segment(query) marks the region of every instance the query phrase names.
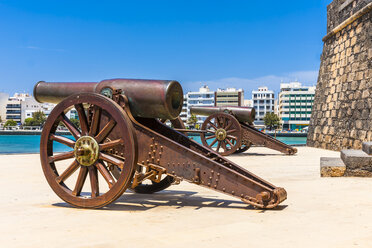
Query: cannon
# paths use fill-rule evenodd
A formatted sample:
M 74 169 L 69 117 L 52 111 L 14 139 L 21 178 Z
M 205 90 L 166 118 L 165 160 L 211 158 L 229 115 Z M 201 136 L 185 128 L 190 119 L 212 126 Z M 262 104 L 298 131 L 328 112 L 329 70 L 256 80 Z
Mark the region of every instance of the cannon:
M 190 114 L 208 116 L 202 125 L 200 135 L 203 145 L 214 150 L 225 157 L 234 153 L 240 153 L 249 149 L 251 145 L 261 145 L 281 152 L 290 155 L 297 153 L 297 149 L 290 146 L 254 128 L 253 122 L 255 118 L 255 109 L 248 107 L 224 107 L 203 107 L 195 106 L 190 108 Z M 182 130 L 187 132 L 189 130 Z
M 40 102 L 51 102 L 57 104 L 48 117 L 42 131 L 40 146 L 40 156 L 42 168 L 47 181 L 54 192 L 63 200 L 72 205 L 83 208 L 100 208 L 112 203 L 128 189 L 141 193 L 151 193 L 164 189 L 174 183 L 184 180 L 240 199 L 244 202 L 259 208 L 273 208 L 286 199 L 288 195 L 284 189 L 273 185 L 211 150 L 190 139 L 185 135 L 160 122 L 164 119 L 175 120 L 181 111 L 183 99 L 182 86 L 176 81 L 160 80 L 112 79 L 99 82 L 83 83 L 50 83 L 42 81 L 37 83 L 34 88 L 34 98 Z M 60 136 L 56 131 L 59 125 L 64 125 L 70 132 L 71 136 Z M 70 151 L 57 153 L 54 148 L 55 142 L 65 145 Z M 74 123 L 68 116 L 72 110 L 77 111 L 78 123 Z

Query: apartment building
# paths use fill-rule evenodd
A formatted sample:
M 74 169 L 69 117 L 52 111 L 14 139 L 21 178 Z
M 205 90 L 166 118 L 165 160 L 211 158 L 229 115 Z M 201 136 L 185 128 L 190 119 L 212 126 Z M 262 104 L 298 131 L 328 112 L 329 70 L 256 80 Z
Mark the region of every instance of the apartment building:
M 6 120 L 13 120 L 17 122 L 19 126 L 22 122 L 21 109 L 21 103 L 22 101 L 31 96 L 27 93 L 15 93 L 13 96 L 8 98 L 6 105 Z
M 9 98 L 9 94 L 1 92 L 0 93 L 0 118 L 2 122 L 5 122 L 6 120 L 6 106 Z
M 304 86 L 299 82 L 293 82 L 289 83 L 283 83 L 280 85 L 279 102 L 279 115 L 283 129 L 288 129 L 293 130 L 298 129 L 300 130 L 305 127 L 309 125 L 315 92 L 315 86 Z
M 1 117 L 4 122 L 7 120 L 12 120 L 16 121 L 18 125 L 24 124 L 26 118 L 32 118 L 34 112 L 41 111 L 48 117 L 52 109 L 54 108 L 55 104 L 47 103 L 40 103 L 35 100 L 32 96 L 27 93 L 15 93 L 12 97 L 8 97 L 5 101 L 0 94 L 0 101 L 1 107 L 0 109 L 4 108 L 6 112 L 5 113 L 5 118 Z M 71 111 L 67 112 L 68 116 L 74 113 L 70 113 Z
M 25 123 L 23 122 L 28 118 L 32 118 L 34 112 L 41 111 L 48 117 L 53 108 L 54 108 L 55 104 L 49 103 L 40 103 L 35 100 L 34 97 L 30 96 L 32 97 L 27 97 L 22 101 L 21 102 L 21 123 Z
M 244 104 L 244 91 L 241 89 L 232 88 L 220 89 L 219 87 L 215 93 L 215 106 L 243 106 Z
M 274 91 L 268 89 L 268 87 L 260 87 L 256 90 L 252 91 L 252 95 L 253 109 L 254 107 L 256 112 L 255 125 L 259 126 L 264 125 L 264 123 L 263 119 L 267 112 L 274 112 L 275 108 L 275 98 Z

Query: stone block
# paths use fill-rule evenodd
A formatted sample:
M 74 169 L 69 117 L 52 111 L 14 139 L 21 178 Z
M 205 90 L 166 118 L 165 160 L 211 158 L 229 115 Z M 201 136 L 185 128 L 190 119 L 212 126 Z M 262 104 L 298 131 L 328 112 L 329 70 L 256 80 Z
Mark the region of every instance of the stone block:
M 353 46 L 355 45 L 357 40 L 356 37 L 353 37 L 351 40 L 351 41 L 350 45 Z
M 372 172 L 372 156 L 367 154 L 361 150 L 355 150 L 349 149 L 351 150 L 342 150 L 341 153 L 341 158 L 346 166 L 347 170 L 365 170 L 371 172 Z
M 370 91 L 371 90 L 368 89 L 364 90 L 362 94 L 362 98 L 366 98 L 370 96 Z
M 320 160 L 320 171 L 321 177 L 340 177 L 344 176 L 345 170 L 346 172 L 346 167 L 342 160 L 342 159 L 335 157 L 337 158 L 331 157 L 321 157 Z
M 372 141 L 368 141 L 370 142 L 363 142 L 362 147 L 362 149 L 366 154 L 371 155 L 372 155 Z
M 354 48 L 354 52 L 353 50 L 354 54 L 356 54 L 360 52 L 360 45 L 355 45 Z

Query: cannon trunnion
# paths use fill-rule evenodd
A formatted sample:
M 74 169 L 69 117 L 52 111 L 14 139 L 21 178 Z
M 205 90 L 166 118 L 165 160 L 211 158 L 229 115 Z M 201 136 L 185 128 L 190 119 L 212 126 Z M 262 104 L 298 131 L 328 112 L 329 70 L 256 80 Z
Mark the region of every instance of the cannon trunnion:
M 286 199 L 287 195 L 285 190 L 273 185 L 223 157 L 219 154 L 197 143 L 181 133 L 168 127 L 156 118 L 163 118 L 172 116 L 165 107 L 161 116 L 141 117 L 142 106 L 134 106 L 133 103 L 147 105 L 147 101 L 135 101 L 139 99 L 147 99 L 138 93 L 130 100 L 126 93 L 133 96 L 124 86 L 120 88 L 116 85 L 109 85 L 99 89 L 96 85 L 84 92 L 67 96 L 57 104 L 48 117 L 42 132 L 40 155 L 43 171 L 50 186 L 61 199 L 75 206 L 86 208 L 97 208 L 102 207 L 114 201 L 119 197 L 129 188 L 135 189 L 148 181 L 159 185 L 153 191 L 169 186 L 169 182 L 177 182 L 183 180 L 221 192 L 239 198 L 244 202 L 260 208 L 273 208 Z M 154 93 L 163 95 L 153 96 L 152 100 L 157 99 L 161 101 L 167 98 L 165 93 L 169 90 L 172 98 L 178 98 L 178 93 L 182 94 L 182 88 L 159 88 L 153 80 L 146 81 L 148 89 L 154 86 Z M 71 148 L 71 151 L 60 153 L 54 152 L 53 145 L 56 141 Z M 56 131 L 62 123 L 71 133 L 72 138 L 58 135 Z M 79 124 L 73 123 L 68 117 L 68 111 L 74 108 L 78 114 Z M 164 104 L 170 103 L 174 109 L 178 109 L 177 104 L 183 104 L 176 99 Z M 37 91 L 36 98 L 46 100 L 48 95 L 41 96 L 41 91 Z M 111 89 L 112 95 L 101 91 L 106 88 Z M 101 94 L 89 92 L 91 89 L 98 90 Z M 147 114 L 155 112 L 151 110 L 143 110 Z M 140 112 L 133 114 L 132 109 Z M 50 86 L 59 88 L 58 84 Z M 179 92 L 172 96 L 172 92 Z M 69 84 L 74 87 L 73 83 Z

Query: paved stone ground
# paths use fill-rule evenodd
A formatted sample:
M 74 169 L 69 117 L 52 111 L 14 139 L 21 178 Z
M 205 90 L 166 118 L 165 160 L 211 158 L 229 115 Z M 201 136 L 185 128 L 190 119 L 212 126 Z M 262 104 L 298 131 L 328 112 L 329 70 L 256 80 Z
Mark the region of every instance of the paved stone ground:
M 286 188 L 289 197 L 278 209 L 264 211 L 251 208 L 231 197 L 194 185 L 184 182 L 160 193 L 149 195 L 126 193 L 116 202 L 105 209 L 97 210 L 88 210 L 73 208 L 63 202 L 53 193 L 42 174 L 38 155 L 0 155 L 0 185 L 1 189 L 0 210 L 0 247 L 163 247 L 306 247 L 372 247 L 372 178 L 320 178 L 319 161 L 321 156 L 337 157 L 340 153 L 315 148 L 301 147 L 297 156 L 286 156 L 264 148 L 252 148 L 243 154 L 230 156 L 230 159 L 274 184 Z

